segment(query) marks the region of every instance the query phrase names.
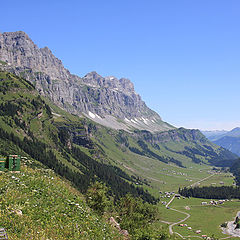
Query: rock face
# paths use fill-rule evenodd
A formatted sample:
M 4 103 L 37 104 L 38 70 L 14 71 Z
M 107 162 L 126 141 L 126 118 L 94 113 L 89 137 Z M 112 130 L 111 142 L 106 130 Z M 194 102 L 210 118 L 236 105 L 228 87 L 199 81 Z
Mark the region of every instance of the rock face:
M 199 143 L 200 144 L 204 144 L 209 143 L 207 139 L 199 130 L 195 129 L 191 129 L 178 128 L 180 129 L 175 129 L 167 131 L 155 133 L 153 134 L 147 131 L 141 131 L 137 132 L 137 135 L 142 139 L 152 144 L 164 143 L 171 142 L 180 142 L 182 141 Z
M 39 49 L 28 36 L 25 32 L 19 31 L 20 32 L 4 33 L 0 35 L 0 52 L 1 60 L 13 64 L 17 66 L 30 68 L 37 72 L 43 72 L 47 74 L 54 79 L 64 79 L 68 78 L 70 74 L 69 71 L 64 68 L 61 61 L 55 57 L 52 53 L 47 47 Z
M 161 131 L 175 128 L 162 121 L 159 115 L 155 112 L 148 108 L 142 99 L 134 90 L 133 83 L 128 79 L 123 78 L 119 79 L 112 77 L 103 77 L 95 72 L 89 73 L 82 78 L 72 74 L 65 68 L 60 60 L 54 56 L 48 48 L 38 48 L 28 36 L 26 33 L 19 31 L 0 34 L 0 51 L 1 69 L 10 71 L 27 79 L 34 83 L 36 87 L 42 95 L 46 96 L 56 104 L 71 113 L 78 114 L 82 114 L 90 118 L 99 123 L 113 128 L 129 130 L 133 128 L 144 129 L 151 131 Z

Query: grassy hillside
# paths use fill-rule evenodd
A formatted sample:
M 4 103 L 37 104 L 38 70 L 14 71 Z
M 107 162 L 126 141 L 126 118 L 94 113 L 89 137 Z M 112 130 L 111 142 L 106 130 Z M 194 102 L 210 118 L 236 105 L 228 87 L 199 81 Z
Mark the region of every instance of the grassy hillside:
M 98 179 L 104 182 L 112 189 L 113 195 L 119 197 L 129 192 L 136 196 L 140 196 L 144 199 L 151 202 L 155 199 L 145 191 L 130 184 L 131 180 L 129 176 L 120 169 L 107 164 L 97 158 L 97 154 L 98 148 L 96 151 L 89 138 L 85 129 L 87 126 L 84 119 L 66 113 L 62 113 L 60 118 L 53 114 L 50 108 L 30 83 L 10 73 L 0 72 L 0 154 L 5 155 L 14 153 L 27 155 L 39 161 L 74 183 L 79 190 L 85 192 L 91 181 Z M 79 130 L 75 137 L 70 136 L 66 128 L 71 126 Z M 78 145 L 80 144 L 86 146 L 93 152 L 91 153 L 82 151 Z M 73 143 L 76 139 L 81 142 Z
M 20 173 L 6 172 L 0 174 L 0 192 L 1 196 L 0 205 L 0 227 L 4 227 L 8 233 L 9 239 L 15 240 L 26 239 L 75 239 L 122 239 L 118 232 L 111 227 L 107 220 L 97 215 L 87 207 L 83 195 L 81 194 L 67 182 L 58 177 L 53 171 L 42 166 L 35 161 L 29 160 L 22 168 Z
M 132 178 L 136 186 L 142 185 L 145 188 L 149 189 L 150 192 L 157 194 L 159 190 L 162 191 L 177 191 L 179 187 L 188 186 L 199 180 L 210 176 L 212 167 L 211 161 L 217 160 L 222 161 L 229 161 L 228 156 L 232 161 L 233 154 L 211 143 L 203 137 L 203 139 L 200 138 L 203 143 L 199 141 L 185 140 L 180 139 L 179 141 L 170 140 L 165 142 L 160 142 L 156 143 L 152 142 L 148 139 L 138 137 L 141 133 L 136 132 L 132 134 L 121 131 L 116 131 L 99 126 L 90 130 L 89 131 L 92 136 L 91 140 L 96 145 L 101 147 L 100 153 L 104 153 L 105 160 L 117 166 L 132 176 Z M 228 180 L 229 184 L 232 184 L 233 178 L 231 177 L 232 181 Z M 178 131 L 187 131 L 181 129 Z M 147 134 L 151 136 L 151 132 Z

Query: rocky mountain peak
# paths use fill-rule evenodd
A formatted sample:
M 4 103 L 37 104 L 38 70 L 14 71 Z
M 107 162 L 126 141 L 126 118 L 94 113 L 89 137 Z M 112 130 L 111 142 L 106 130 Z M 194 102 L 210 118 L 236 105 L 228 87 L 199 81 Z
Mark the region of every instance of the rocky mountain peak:
M 111 89 L 115 91 L 123 92 L 124 93 L 128 95 L 131 94 L 136 94 L 134 90 L 134 86 L 132 82 L 128 79 L 124 78 L 121 78 L 119 79 L 113 76 L 102 77 L 102 76 L 97 73 L 98 72 L 93 71 L 85 75 L 82 79 L 83 82 L 88 85 L 94 87 L 103 87 Z
M 128 79 L 126 78 L 123 78 L 119 79 L 120 84 L 121 84 L 123 89 L 126 89 L 126 91 L 131 92 L 135 92 L 133 83 Z
M 90 86 L 95 86 L 95 87 L 99 86 L 100 87 L 104 85 L 104 78 L 95 71 L 93 71 L 85 75 L 82 79 L 83 83 L 84 83 Z
M 44 53 L 48 54 L 53 55 L 51 50 L 46 46 L 44 48 L 40 48 L 40 50 L 43 54 Z
M 101 78 L 101 76 L 95 71 L 93 71 L 88 73 L 83 77 L 90 78 L 94 78 L 92 79 Z
M 61 61 L 53 55 L 51 51 L 47 47 L 43 48 L 38 48 L 30 38 L 27 34 L 21 31 L 16 32 L 6 32 L 0 35 L 0 54 L 1 60 L 13 65 L 22 67 L 26 67 L 31 69 L 36 72 L 42 72 L 48 74 L 51 78 L 56 79 L 64 79 L 69 76 L 69 72 L 64 67 Z
M 39 92 L 49 98 L 56 104 L 69 112 L 76 114 L 83 114 L 97 122 L 106 126 L 118 129 L 140 129 L 152 131 L 157 131 L 173 129 L 174 127 L 162 121 L 159 115 L 155 112 L 148 108 L 139 95 L 135 92 L 133 83 L 128 78 L 117 78 L 113 76 L 103 77 L 94 71 L 87 74 L 81 78 L 72 74 L 65 68 L 60 60 L 56 58 L 48 47 L 38 48 L 25 32 L 17 32 L 0 34 L 0 60 L 9 63 L 4 65 L 0 63 L 0 67 L 19 75 L 34 83 Z
M 0 33 L 0 36 L 3 35 L 5 39 L 6 40 L 13 39 L 18 40 L 15 42 L 25 39 L 29 40 L 32 44 L 34 44 L 32 40 L 30 38 L 25 32 L 21 31 L 18 31 L 14 32 L 8 32 Z

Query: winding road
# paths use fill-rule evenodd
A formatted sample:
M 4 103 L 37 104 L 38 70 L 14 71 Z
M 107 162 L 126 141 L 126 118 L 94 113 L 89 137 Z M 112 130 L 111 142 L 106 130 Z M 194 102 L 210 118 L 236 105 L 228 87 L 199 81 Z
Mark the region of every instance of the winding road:
M 177 222 L 173 223 L 169 225 L 169 232 L 172 236 L 173 232 L 174 234 L 173 229 L 171 228 L 174 228 L 172 227 L 183 222 L 187 220 L 190 216 L 190 214 L 184 212 L 171 208 L 169 208 L 169 206 L 174 199 L 175 198 L 175 194 L 167 204 L 166 207 L 167 208 L 170 210 L 172 210 L 186 215 L 187 216 L 183 219 Z M 180 236 L 180 237 L 184 239 L 184 237 L 180 234 L 176 232 L 174 233 L 178 235 Z
M 177 222 L 173 223 L 169 225 L 169 233 L 172 235 L 174 233 L 183 239 L 184 239 L 186 238 L 177 232 L 173 232 L 173 226 L 177 225 L 181 223 L 182 223 L 188 219 L 191 215 L 185 212 L 183 212 L 173 208 L 169 208 L 169 206 L 173 201 L 175 197 L 175 194 L 168 203 L 167 202 L 166 208 L 170 210 L 178 212 L 187 216 L 183 219 Z M 194 186 L 194 185 L 199 183 L 215 175 L 215 173 L 198 181 L 194 183 L 189 186 L 190 187 Z M 187 236 L 190 237 L 195 237 L 203 239 L 201 237 L 197 236 Z
M 187 216 L 183 219 L 177 222 L 173 223 L 169 226 L 169 232 L 172 236 L 173 233 L 173 229 L 172 231 L 173 226 L 174 226 L 183 222 L 187 220 L 191 215 L 187 213 L 181 211 L 171 208 L 170 209 L 172 210 L 186 215 Z M 179 235 L 182 237 L 181 235 L 177 233 Z

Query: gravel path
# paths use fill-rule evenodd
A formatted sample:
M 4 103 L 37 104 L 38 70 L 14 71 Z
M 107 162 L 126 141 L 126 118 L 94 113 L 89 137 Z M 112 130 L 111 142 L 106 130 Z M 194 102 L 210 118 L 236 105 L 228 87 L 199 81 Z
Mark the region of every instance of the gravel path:
M 193 187 L 200 183 L 201 182 L 205 181 L 205 180 L 210 178 L 214 176 L 215 174 L 215 173 L 202 179 L 188 186 L 189 187 Z
M 187 220 L 191 215 L 187 213 L 181 211 L 171 208 L 169 209 L 183 214 L 187 216 L 183 219 L 177 222 L 173 223 L 169 226 L 169 232 L 172 236 L 173 233 L 173 229 L 172 231 L 173 226 L 174 226 L 183 222 Z M 178 234 L 180 237 L 185 238 L 183 236 L 176 232 L 174 233 Z

